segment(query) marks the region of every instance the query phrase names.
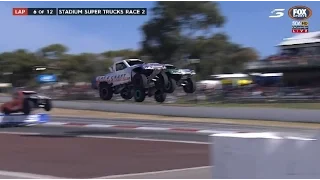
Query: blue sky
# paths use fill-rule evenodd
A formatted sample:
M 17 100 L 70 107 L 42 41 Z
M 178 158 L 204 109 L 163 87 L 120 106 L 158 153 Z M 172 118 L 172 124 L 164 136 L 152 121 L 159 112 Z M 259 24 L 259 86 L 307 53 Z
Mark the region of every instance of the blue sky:
M 22 48 L 34 51 L 41 47 L 54 43 L 61 43 L 67 45 L 72 53 L 87 52 L 98 53 L 110 50 L 114 50 L 128 48 L 137 49 L 142 37 L 140 29 L 141 25 L 151 17 L 148 16 L 56 16 L 52 17 L 46 16 L 34 16 L 24 17 L 12 16 L 12 8 L 15 7 L 76 7 L 113 7 L 117 8 L 126 7 L 140 7 L 151 8 L 156 2 L 139 1 L 135 2 L 130 1 L 124 2 L 110 2 L 0 2 L 1 28 L 0 39 L 0 52 Z M 275 53 L 277 49 L 275 45 L 281 42 L 282 39 L 293 35 L 291 32 L 291 21 L 286 12 L 284 17 L 276 19 L 272 19 L 268 17 L 272 9 L 279 8 L 283 8 L 287 10 L 293 6 L 298 5 L 304 5 L 309 7 L 313 10 L 313 14 L 309 21 L 309 31 L 315 31 L 320 30 L 320 24 L 315 20 L 320 18 L 320 2 L 223 2 L 219 2 L 222 13 L 226 16 L 228 20 L 224 27 L 218 30 L 227 33 L 233 42 L 241 44 L 247 47 L 254 47 L 262 57 Z

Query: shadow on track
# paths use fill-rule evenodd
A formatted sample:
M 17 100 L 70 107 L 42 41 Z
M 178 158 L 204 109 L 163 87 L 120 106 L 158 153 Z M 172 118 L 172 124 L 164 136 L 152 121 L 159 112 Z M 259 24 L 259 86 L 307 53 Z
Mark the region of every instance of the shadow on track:
M 120 131 L 112 130 L 82 130 L 80 131 L 66 131 L 65 134 L 74 136 L 85 135 L 116 135 L 121 133 Z
M 115 135 L 119 133 L 120 132 L 114 131 L 87 131 L 83 130 L 85 131 L 69 131 L 61 133 L 53 133 L 35 134 L 29 134 L 21 135 L 19 136 L 26 137 L 34 137 L 51 138 L 74 138 L 83 135 Z
M 61 134 L 63 135 L 55 134 L 37 134 L 33 135 L 19 135 L 22 137 L 34 137 L 49 138 L 75 138 L 76 136 L 69 135 L 65 135 Z

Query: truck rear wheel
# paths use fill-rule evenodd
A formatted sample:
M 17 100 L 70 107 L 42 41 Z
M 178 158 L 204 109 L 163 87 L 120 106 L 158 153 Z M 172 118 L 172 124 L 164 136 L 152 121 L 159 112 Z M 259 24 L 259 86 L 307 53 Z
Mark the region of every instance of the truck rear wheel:
M 23 106 L 22 110 L 25 115 L 29 115 L 33 107 L 33 102 L 29 101 L 31 100 L 26 99 L 25 98 L 23 102 Z
M 157 103 L 158 102 L 163 103 L 165 101 L 166 97 L 166 93 L 165 92 L 161 90 L 157 90 L 154 95 L 154 97 Z
M 145 89 L 143 88 L 136 88 L 134 91 L 134 98 L 136 102 L 143 102 L 145 100 L 146 94 Z
M 166 93 L 173 93 L 175 90 L 177 86 L 177 82 L 172 78 L 169 78 L 167 86 L 165 86 L 165 89 L 164 87 Z
M 128 100 L 132 99 L 133 95 L 133 90 L 131 88 L 125 87 L 125 88 L 121 90 L 120 94 L 123 99 Z
M 113 93 L 112 88 L 109 84 L 105 83 L 101 83 L 99 87 L 99 94 L 101 99 L 104 100 L 111 100 L 113 96 Z

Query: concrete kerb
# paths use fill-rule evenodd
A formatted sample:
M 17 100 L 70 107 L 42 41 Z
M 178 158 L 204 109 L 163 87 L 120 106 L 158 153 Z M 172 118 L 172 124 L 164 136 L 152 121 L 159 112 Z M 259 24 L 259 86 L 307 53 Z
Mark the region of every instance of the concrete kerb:
M 223 131 L 208 129 L 188 128 L 174 128 L 156 127 L 142 126 L 126 125 L 96 124 L 81 123 L 63 122 L 48 122 L 44 124 L 41 124 L 41 126 L 48 127 L 57 127 L 82 128 L 105 129 L 130 132 L 143 131 L 148 132 L 169 133 L 193 134 L 206 135 L 224 133 L 232 133 L 235 131 Z

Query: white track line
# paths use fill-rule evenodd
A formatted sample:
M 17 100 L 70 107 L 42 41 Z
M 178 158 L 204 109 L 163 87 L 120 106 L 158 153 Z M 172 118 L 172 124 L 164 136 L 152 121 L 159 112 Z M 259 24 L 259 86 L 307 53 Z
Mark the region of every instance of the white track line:
M 61 126 L 67 123 L 64 122 L 48 122 L 40 125 L 45 126 Z
M 166 131 L 170 130 L 170 128 L 158 127 L 138 127 L 134 129 L 139 130 L 149 130 L 162 131 Z
M 107 136 L 103 136 L 85 135 L 78 135 L 74 137 L 85 138 L 90 138 L 107 139 L 114 139 L 125 140 L 142 141 L 159 142 L 165 142 L 178 143 L 195 144 L 201 144 L 208 145 L 211 143 L 193 141 L 188 141 L 170 140 L 161 139 L 143 138 L 133 138 L 125 137 Z M 8 132 L 2 131 L 0 134 L 4 134 L 21 135 L 46 135 L 42 133 L 24 132 Z
M 145 138 L 132 138 L 124 137 L 108 136 L 98 136 L 84 135 L 80 135 L 76 137 L 90 138 L 94 138 L 109 139 L 114 139 L 125 140 L 142 141 L 160 142 L 165 142 L 178 143 L 195 144 L 201 144 L 208 145 L 211 143 L 204 142 L 192 141 L 188 141 L 172 140 L 159 139 Z
M 4 131 L 0 131 L 0 134 L 4 134 L 19 135 L 39 135 L 42 133 L 28 132 L 16 132 Z
M 124 179 L 129 176 L 134 176 L 147 175 L 151 175 L 164 173 L 179 172 L 184 171 L 195 170 L 207 168 L 211 168 L 213 166 L 203 166 L 199 167 L 186 168 L 178 169 L 167 170 L 157 171 L 150 172 L 138 173 L 127 174 L 117 175 L 113 175 L 101 177 L 92 178 L 94 179 L 98 179 L 115 178 L 120 178 Z
M 28 173 L 19 172 L 5 171 L 0 170 L 0 176 L 8 176 L 16 178 L 27 179 L 61 179 L 61 177 L 57 177 L 45 175 L 34 174 Z
M 84 127 L 100 128 L 110 128 L 115 126 L 116 125 L 112 125 L 98 124 L 89 124 Z
M 228 133 L 232 133 L 236 131 L 230 131 L 216 130 L 200 130 L 198 131 L 197 132 L 197 133 L 212 134 L 217 134 Z

